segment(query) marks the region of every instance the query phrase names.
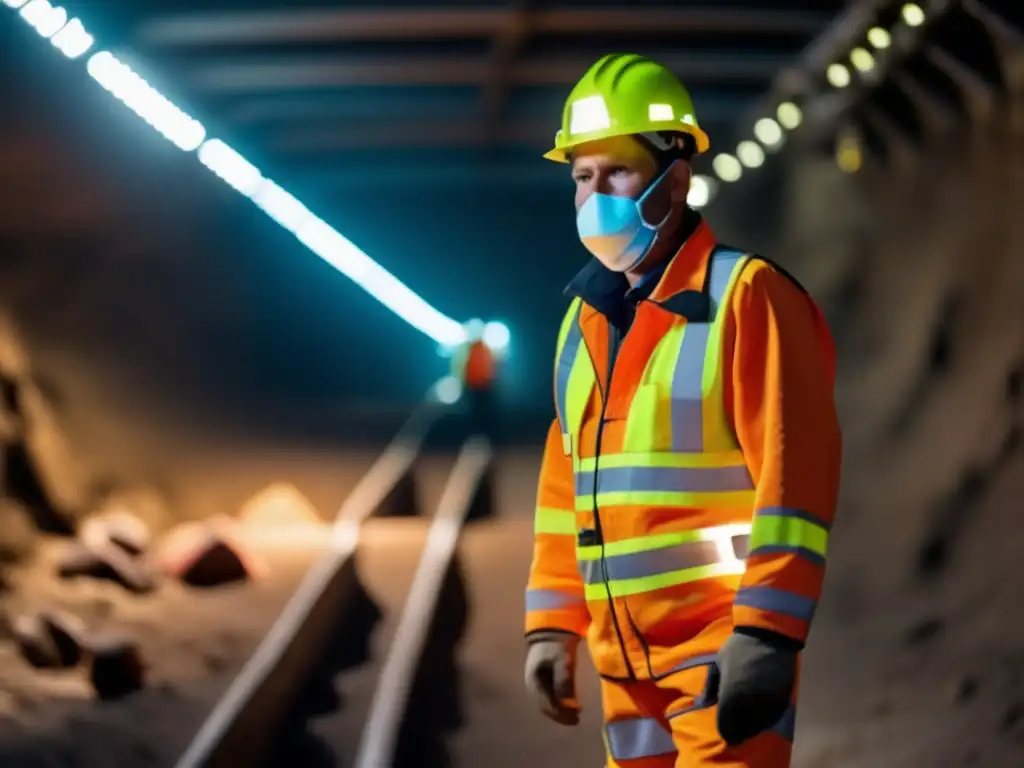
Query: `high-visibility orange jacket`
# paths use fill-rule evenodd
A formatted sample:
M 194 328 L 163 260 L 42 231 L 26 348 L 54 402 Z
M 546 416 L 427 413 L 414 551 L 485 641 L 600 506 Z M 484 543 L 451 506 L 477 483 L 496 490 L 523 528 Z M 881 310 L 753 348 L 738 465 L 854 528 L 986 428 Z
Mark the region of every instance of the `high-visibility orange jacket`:
M 471 343 L 458 354 L 454 362 L 454 373 L 468 389 L 486 389 L 492 385 L 495 375 L 495 363 L 494 356 L 490 348 L 481 340 L 476 340 Z
M 604 315 L 576 297 L 561 327 L 555 369 L 556 417 L 547 436 L 537 498 L 534 553 L 526 596 L 526 632 L 555 629 L 585 635 L 598 671 L 605 677 L 627 679 L 659 677 L 688 662 L 687 657 L 716 652 L 722 633 L 705 632 L 716 647 L 701 648 L 702 629 L 730 618 L 735 625 L 764 628 L 805 642 L 822 585 L 828 536 L 838 492 L 842 444 L 834 402 L 835 349 L 824 316 L 798 283 L 767 261 L 718 245 L 709 227 L 702 221 L 668 266 L 652 294 L 640 303 L 624 339 Z

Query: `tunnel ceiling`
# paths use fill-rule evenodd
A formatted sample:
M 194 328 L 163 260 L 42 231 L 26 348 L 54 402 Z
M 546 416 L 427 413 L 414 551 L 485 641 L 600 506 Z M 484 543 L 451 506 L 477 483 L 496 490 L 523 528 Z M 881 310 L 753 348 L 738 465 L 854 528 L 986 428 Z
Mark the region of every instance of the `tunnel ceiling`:
M 246 3 L 152 0 L 135 4 L 121 2 L 104 6 L 106 42 L 173 98 L 185 104 L 214 131 L 268 167 L 299 180 L 342 178 L 366 165 L 424 163 L 427 157 L 444 167 L 493 167 L 494 162 L 537 159 L 554 135 L 562 102 L 573 83 L 601 53 L 626 50 L 646 54 L 672 67 L 691 89 L 702 125 L 714 136 L 729 137 L 735 124 L 771 86 L 772 80 L 834 20 L 845 4 L 839 0 L 764 2 L 745 0 L 634 2 L 451 3 L 440 8 L 417 2 L 345 4 L 304 2 L 301 7 L 266 1 Z
M 900 18 L 901 3 L 884 0 L 761 3 L 756 0 L 638 1 L 630 5 L 599 0 L 500 4 L 459 0 L 441 8 L 411 1 L 340 5 L 308 0 L 301 6 L 266 0 L 238 3 L 231 0 L 67 3 L 69 12 L 81 16 L 100 48 L 111 50 L 206 127 L 208 136 L 223 139 L 266 173 L 319 210 L 364 191 L 387 193 L 405 186 L 420 190 L 438 182 L 447 190 L 567 183 L 565 170 L 539 158 L 551 143 L 565 96 L 589 64 L 606 51 L 637 51 L 668 64 L 680 75 L 693 94 L 699 119 L 712 138 L 713 152 L 698 159 L 697 172 L 712 174 L 710 154 L 737 151 L 738 141 L 750 139 L 754 123 L 786 100 L 796 101 L 804 112 L 802 136 L 831 154 L 838 130 L 850 127 L 874 154 L 886 155 L 890 123 L 921 141 L 914 90 L 889 73 L 895 63 L 927 90 L 937 90 L 965 118 L 965 89 L 955 69 L 959 62 L 975 79 L 1001 82 L 989 30 L 1021 15 L 1016 0 L 930 0 L 923 42 Z M 851 87 L 832 87 L 825 74 L 836 62 L 847 61 L 872 25 L 899 32 L 877 70 L 853 74 Z M 0 162 L 7 168 L 26 164 L 25 147 L 35 142 L 37 156 L 47 154 L 34 128 L 0 145 Z M 84 100 L 77 113 L 102 122 L 105 113 Z M 0 87 L 25 80 L 0 70 Z M 59 74 L 54 62 L 53 76 L 86 93 L 72 77 Z M 53 116 L 60 100 L 51 98 L 50 123 L 64 123 Z M 22 172 L 30 186 L 40 173 Z M 26 29 L 8 29 L 12 42 Z

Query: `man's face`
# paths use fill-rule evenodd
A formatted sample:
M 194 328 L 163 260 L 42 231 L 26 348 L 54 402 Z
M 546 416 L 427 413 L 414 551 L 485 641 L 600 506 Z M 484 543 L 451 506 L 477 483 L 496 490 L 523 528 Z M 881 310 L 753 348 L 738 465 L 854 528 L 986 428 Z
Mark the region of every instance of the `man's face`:
M 599 193 L 636 200 L 647 191 L 659 172 L 657 161 L 638 140 L 625 136 L 583 144 L 573 150 L 572 173 L 575 184 L 575 204 L 577 212 L 594 193 Z M 644 221 L 653 226 L 662 223 L 659 236 L 676 232 L 685 214 L 685 203 L 690 181 L 690 164 L 678 160 L 672 167 L 667 178 L 645 198 L 640 212 Z M 639 265 L 635 264 L 636 255 L 627 251 L 613 255 L 617 248 L 611 247 L 608 254 L 596 256 L 610 269 L 640 274 L 643 263 L 650 263 L 647 258 Z M 655 255 L 660 247 L 656 240 L 647 256 Z
M 645 190 L 657 173 L 657 166 L 654 159 L 638 141 L 628 137 L 617 137 L 585 144 L 574 149 L 572 161 L 572 176 L 576 187 L 575 204 L 577 211 L 594 192 L 637 199 Z

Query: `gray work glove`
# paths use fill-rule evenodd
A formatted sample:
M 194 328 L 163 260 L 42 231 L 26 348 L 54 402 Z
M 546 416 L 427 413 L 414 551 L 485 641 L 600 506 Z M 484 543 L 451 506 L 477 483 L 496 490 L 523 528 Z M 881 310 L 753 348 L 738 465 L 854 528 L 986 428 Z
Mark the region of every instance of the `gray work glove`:
M 775 726 L 781 719 L 790 705 L 795 684 L 798 654 L 801 646 L 797 641 L 768 631 L 742 628 L 731 634 L 718 653 L 717 664 L 711 671 L 712 678 L 708 682 L 708 697 L 713 702 L 717 699 L 717 728 L 724 741 L 731 746 L 735 746 Z
M 525 681 L 527 689 L 534 697 L 542 713 L 559 724 L 573 726 L 579 723 L 580 706 L 575 695 L 576 652 L 580 638 L 572 633 L 552 631 L 532 633 L 528 638 L 528 648 L 525 666 Z

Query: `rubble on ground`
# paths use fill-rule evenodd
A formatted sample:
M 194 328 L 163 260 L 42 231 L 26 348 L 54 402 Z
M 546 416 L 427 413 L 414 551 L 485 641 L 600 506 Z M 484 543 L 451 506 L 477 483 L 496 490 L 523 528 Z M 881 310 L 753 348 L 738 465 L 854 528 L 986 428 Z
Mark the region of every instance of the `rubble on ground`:
M 38 541 L 38 531 L 29 512 L 24 505 L 15 500 L 6 498 L 0 498 L 0 564 L 10 564 L 22 561 L 32 553 Z
M 138 643 L 133 639 L 121 636 L 98 636 L 91 641 L 87 651 L 89 680 L 100 700 L 113 700 L 136 692 L 142 689 L 145 681 L 146 669 Z
M 0 713 L 28 712 L 34 695 L 115 700 L 152 686 L 167 685 L 151 676 L 153 637 L 145 644 L 123 601 L 140 600 L 161 604 L 185 590 L 248 583 L 267 574 L 268 568 L 243 531 L 301 523 L 322 525 L 317 512 L 293 487 L 279 482 L 248 503 L 244 525 L 227 516 L 172 526 L 173 517 L 165 494 L 150 485 L 94 476 L 76 454 L 47 388 L 37 385 L 28 357 L 11 320 L 0 314 L 0 662 L 13 676 L 8 700 L 0 701 Z M 239 652 L 213 637 L 195 644 L 196 665 L 204 676 L 223 670 Z
M 278 482 L 270 485 L 253 495 L 241 508 L 238 517 L 240 523 L 250 526 L 274 528 L 301 526 L 322 526 L 323 521 L 316 507 L 291 483 Z
M 22 614 L 15 617 L 11 623 L 12 635 L 23 657 L 34 667 L 45 669 L 74 667 L 82 659 L 82 644 L 85 638 L 85 627 L 82 621 L 76 616 L 67 612 L 46 610 L 41 612 Z
M 91 491 L 91 481 L 85 468 L 74 454 L 55 409 L 34 378 L 27 354 L 11 319 L 0 315 L 0 464 L 0 498 L 11 498 L 20 502 L 31 512 L 38 527 L 46 532 L 64 534 L 73 532 L 77 521 L 88 508 Z
M 183 524 L 171 531 L 162 543 L 156 556 L 158 567 L 162 573 L 172 576 L 191 586 L 209 587 L 257 578 L 266 572 L 266 567 L 247 545 L 236 524 L 228 518 L 215 518 L 206 521 Z

